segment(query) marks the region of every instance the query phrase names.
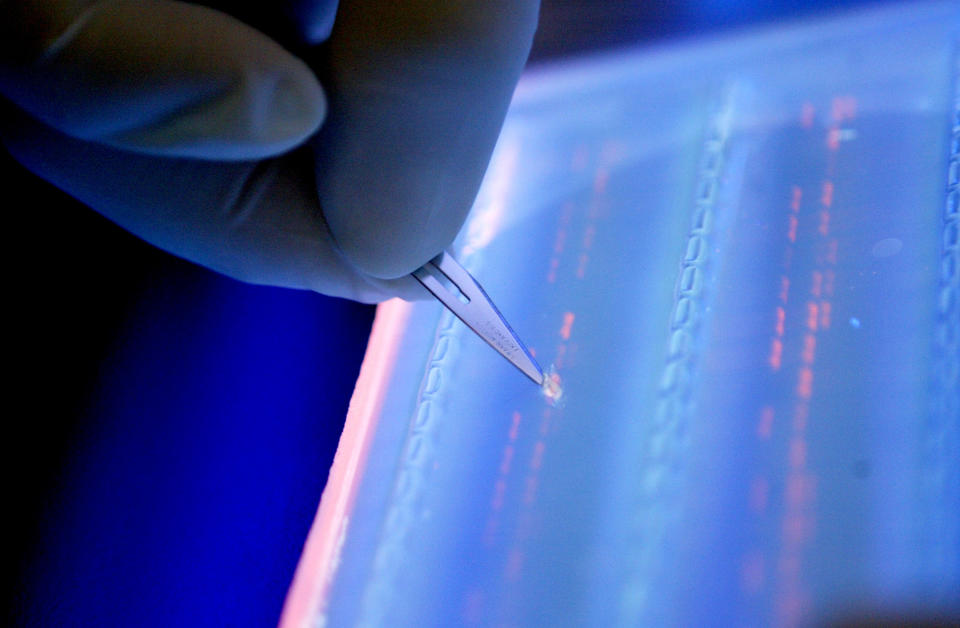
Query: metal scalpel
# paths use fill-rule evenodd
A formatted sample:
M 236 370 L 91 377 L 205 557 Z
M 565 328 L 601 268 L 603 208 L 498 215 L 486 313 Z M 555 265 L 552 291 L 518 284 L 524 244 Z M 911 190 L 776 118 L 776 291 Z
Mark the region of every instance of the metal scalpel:
M 524 344 L 516 335 L 477 281 L 448 252 L 443 252 L 412 273 L 415 278 L 456 316 L 490 345 L 539 386 L 544 384 L 543 372 Z

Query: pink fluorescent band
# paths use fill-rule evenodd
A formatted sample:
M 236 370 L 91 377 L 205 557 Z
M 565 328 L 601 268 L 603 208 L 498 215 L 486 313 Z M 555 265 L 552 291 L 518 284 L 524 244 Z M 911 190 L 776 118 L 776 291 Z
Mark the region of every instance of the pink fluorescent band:
M 353 395 L 350 402 L 347 417 L 317 514 L 310 530 L 281 614 L 279 626 L 285 628 L 314 626 L 316 619 L 326 608 L 330 586 L 335 575 L 357 491 L 363 476 L 367 456 L 377 425 L 388 382 L 394 367 L 401 334 L 409 316 L 411 304 L 395 298 L 378 306 L 370 338 Z

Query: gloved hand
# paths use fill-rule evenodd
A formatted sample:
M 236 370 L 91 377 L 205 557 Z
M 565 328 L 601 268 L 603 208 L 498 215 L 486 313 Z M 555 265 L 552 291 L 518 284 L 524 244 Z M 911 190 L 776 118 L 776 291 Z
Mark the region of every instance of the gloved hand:
M 474 199 L 531 42 L 537 19 L 537 0 L 343 0 L 275 0 L 256 7 L 251 26 L 212 8 L 166 0 L 0 0 L 0 92 L 9 101 L 0 115 L 0 136 L 10 152 L 29 168 L 135 234 L 168 251 L 244 281 L 308 289 L 367 302 L 398 296 L 421 299 L 426 293 L 407 275 L 452 242 Z M 281 34 L 279 43 L 254 26 Z M 266 26 L 256 23 L 256 14 L 271 18 Z

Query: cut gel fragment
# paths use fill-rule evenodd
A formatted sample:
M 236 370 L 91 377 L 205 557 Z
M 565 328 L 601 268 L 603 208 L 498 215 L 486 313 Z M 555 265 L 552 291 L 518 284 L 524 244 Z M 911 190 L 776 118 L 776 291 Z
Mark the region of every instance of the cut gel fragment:
M 557 407 L 562 405 L 563 395 L 563 390 L 561 378 L 557 372 L 555 366 L 551 365 L 550 369 L 545 373 L 541 387 L 544 396 L 551 407 Z

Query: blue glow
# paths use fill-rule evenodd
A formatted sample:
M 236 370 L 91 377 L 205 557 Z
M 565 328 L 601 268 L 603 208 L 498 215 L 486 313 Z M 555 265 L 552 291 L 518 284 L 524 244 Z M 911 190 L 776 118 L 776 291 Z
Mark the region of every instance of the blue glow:
M 276 622 L 299 552 L 319 500 L 347 401 L 331 391 L 348 391 L 357 369 L 356 342 L 362 343 L 369 310 L 305 293 L 248 286 L 192 269 L 161 281 L 140 299 L 113 354 L 102 368 L 97 397 L 93 399 L 42 537 L 43 553 L 34 561 L 25 587 L 32 604 L 26 616 L 44 625 L 172 626 L 271 625 Z

